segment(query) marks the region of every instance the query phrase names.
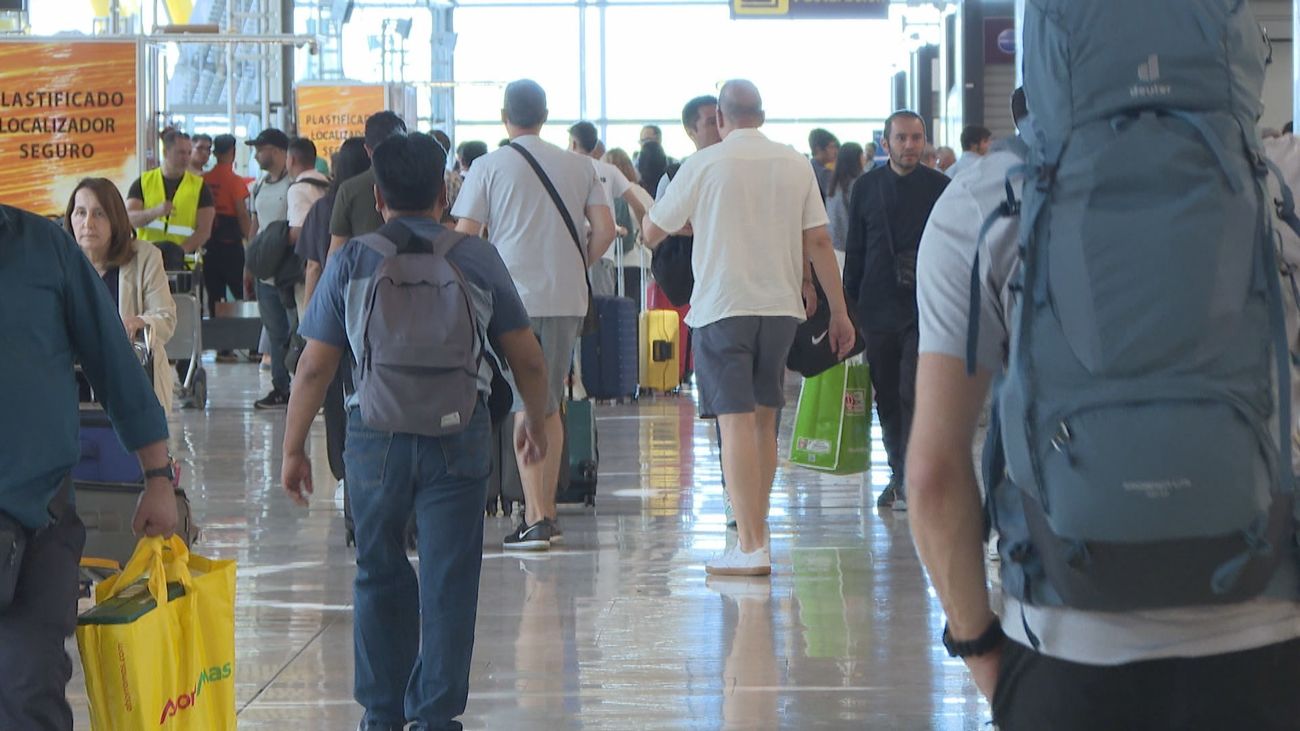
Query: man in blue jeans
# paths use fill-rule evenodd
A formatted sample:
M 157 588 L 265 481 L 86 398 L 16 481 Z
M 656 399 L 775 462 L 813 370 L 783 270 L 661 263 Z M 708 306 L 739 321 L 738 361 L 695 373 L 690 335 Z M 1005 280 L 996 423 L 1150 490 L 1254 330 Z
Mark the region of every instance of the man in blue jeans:
M 478 237 L 466 236 L 446 256 L 460 272 L 468 288 L 478 332 L 478 406 L 461 431 L 438 437 L 375 430 L 364 423 L 358 392 L 347 397 L 348 431 L 345 459 L 356 531 L 358 572 L 355 584 L 355 698 L 365 708 L 362 730 L 430 729 L 461 729 L 456 720 L 466 709 L 483 545 L 483 515 L 490 464 L 491 429 L 487 403 L 493 371 L 481 348 L 486 343 L 509 365 L 525 408 L 514 439 L 531 464 L 540 461 L 546 453 L 545 416 L 547 401 L 544 359 L 508 270 L 493 247 Z M 311 465 L 304 451 L 307 434 L 347 345 L 358 355 L 367 354 L 365 308 L 370 285 L 385 256 L 354 238 L 330 259 L 299 331 L 307 340 L 288 408 L 282 481 L 291 498 L 303 506 L 312 492 Z M 390 137 L 373 154 L 377 202 L 386 222 L 404 225 L 416 239 L 432 242 L 452 233 L 437 224 L 444 209 L 445 152 L 429 136 L 416 134 Z M 419 581 L 404 551 L 404 531 L 412 511 L 418 520 Z

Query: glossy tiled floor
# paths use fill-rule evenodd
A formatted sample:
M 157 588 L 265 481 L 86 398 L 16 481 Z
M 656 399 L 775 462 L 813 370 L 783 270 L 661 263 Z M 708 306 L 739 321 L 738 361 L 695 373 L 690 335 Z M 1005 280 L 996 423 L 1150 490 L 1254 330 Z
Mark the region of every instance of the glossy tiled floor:
M 770 580 L 706 580 L 702 562 L 726 543 L 720 477 L 711 424 L 695 420 L 689 394 L 597 409 L 602 464 L 597 508 L 562 513 L 568 546 L 545 555 L 503 555 L 498 540 L 512 528 L 507 518 L 489 518 L 471 693 L 465 724 L 470 729 L 667 729 L 980 729 L 988 723 L 989 711 L 963 670 L 934 641 L 944 621 L 936 599 L 922 573 L 903 516 L 874 510 L 872 494 L 887 477 L 878 443 L 873 488 L 859 478 L 830 477 L 782 466 L 774 494 L 771 524 L 775 574 Z M 312 432 L 319 493 L 308 511 L 293 507 L 277 487 L 283 413 L 254 412 L 249 404 L 266 390 L 267 380 L 252 364 L 216 365 L 208 363 L 212 400 L 206 412 L 182 411 L 173 416 L 174 448 L 186 465 L 185 485 L 203 529 L 200 553 L 238 560 L 237 691 L 240 729 L 354 729 L 362 713 L 352 700 L 351 610 L 352 550 L 345 547 L 340 503 L 324 462 L 323 425 Z M 80 671 L 70 687 L 80 728 L 89 727 Z

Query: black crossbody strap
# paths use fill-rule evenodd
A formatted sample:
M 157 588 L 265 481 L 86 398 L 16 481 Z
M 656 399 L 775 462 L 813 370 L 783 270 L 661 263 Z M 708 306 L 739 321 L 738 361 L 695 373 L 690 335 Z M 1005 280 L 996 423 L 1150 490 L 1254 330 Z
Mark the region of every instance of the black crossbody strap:
M 589 302 L 592 301 L 592 292 L 588 274 L 587 255 L 575 224 L 561 197 L 550 179 L 534 156 L 521 145 L 512 141 L 509 146 L 519 152 L 534 170 L 556 206 L 572 238 L 579 253 L 588 290 Z

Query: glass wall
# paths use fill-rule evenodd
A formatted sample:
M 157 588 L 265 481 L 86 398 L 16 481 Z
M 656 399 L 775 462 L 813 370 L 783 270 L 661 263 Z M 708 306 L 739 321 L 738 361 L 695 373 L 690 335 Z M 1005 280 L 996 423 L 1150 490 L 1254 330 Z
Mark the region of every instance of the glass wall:
M 866 142 L 890 112 L 890 79 L 897 66 L 906 62 L 908 50 L 899 31 L 899 19 L 833 21 L 731 20 L 727 3 L 662 0 L 613 0 L 598 4 L 543 2 L 481 2 L 462 0 L 454 13 L 457 140 L 481 139 L 493 147 L 505 132 L 499 121 L 504 85 L 515 78 L 533 78 L 547 90 L 551 117 L 547 137 L 558 144 L 568 143 L 564 128 L 581 118 L 597 123 L 608 148 L 637 149 L 641 125 L 654 122 L 663 128 L 667 153 L 680 158 L 693 149 L 680 123 L 681 106 L 693 96 L 716 93 L 724 80 L 741 76 L 755 82 L 763 94 L 769 122 L 764 129 L 769 136 L 806 152 L 808 131 L 824 126 L 845 141 Z

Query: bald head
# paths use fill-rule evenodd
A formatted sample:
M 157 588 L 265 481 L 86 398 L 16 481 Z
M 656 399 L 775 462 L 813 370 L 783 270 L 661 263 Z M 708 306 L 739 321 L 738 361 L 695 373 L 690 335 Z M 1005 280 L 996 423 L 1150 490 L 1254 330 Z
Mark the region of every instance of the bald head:
M 731 131 L 738 129 L 751 129 L 760 127 L 765 122 L 765 115 L 762 106 L 762 98 L 756 86 L 748 80 L 736 79 L 724 83 L 719 95 L 719 128 L 724 138 Z

